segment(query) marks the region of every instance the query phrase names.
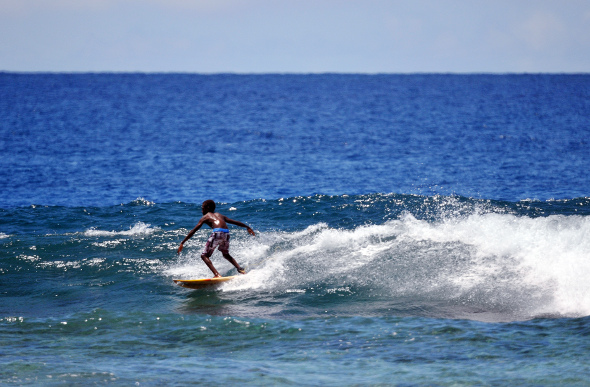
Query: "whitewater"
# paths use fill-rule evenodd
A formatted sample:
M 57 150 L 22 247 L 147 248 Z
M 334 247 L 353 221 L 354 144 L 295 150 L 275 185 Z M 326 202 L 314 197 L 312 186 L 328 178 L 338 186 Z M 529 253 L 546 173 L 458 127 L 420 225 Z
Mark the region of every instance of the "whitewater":
M 560 317 L 577 317 L 590 315 L 590 286 L 587 281 L 590 265 L 586 259 L 590 254 L 590 221 L 587 217 L 555 215 L 542 218 L 520 217 L 508 214 L 478 214 L 431 223 L 408 214 L 397 220 L 391 220 L 379 225 L 363 225 L 350 230 L 335 229 L 321 222 L 297 232 L 269 232 L 257 239 L 237 246 L 237 253 L 251 268 L 251 275 L 220 287 L 225 291 L 256 289 L 268 292 L 293 292 L 322 294 L 341 293 L 347 297 L 347 303 L 342 310 L 336 308 L 335 314 L 350 314 L 350 307 L 357 313 L 370 316 L 383 314 L 382 304 L 368 305 L 363 301 L 365 297 L 394 300 L 388 314 L 410 314 L 415 304 L 433 305 L 432 309 L 422 308 L 424 316 L 450 318 L 467 318 L 496 321 L 507 321 L 545 316 Z M 190 264 L 167 269 L 164 273 L 187 279 L 208 276 L 206 269 L 197 271 L 200 252 L 199 248 L 188 257 Z M 364 304 L 362 309 L 349 305 L 356 300 Z M 406 306 L 400 299 L 411 300 Z

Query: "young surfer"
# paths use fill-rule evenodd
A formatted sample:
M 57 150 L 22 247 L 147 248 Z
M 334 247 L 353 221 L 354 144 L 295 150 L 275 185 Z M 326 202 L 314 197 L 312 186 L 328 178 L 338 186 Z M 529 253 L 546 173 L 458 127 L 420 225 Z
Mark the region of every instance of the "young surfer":
M 202 210 L 203 216 L 199 221 L 195 228 L 191 230 L 181 243 L 177 251 L 178 255 L 183 249 L 184 243 L 192 237 L 196 231 L 200 229 L 204 223 L 214 230 L 208 239 L 204 249 L 201 255 L 202 259 L 209 268 L 214 274 L 214 278 L 222 277 L 212 264 L 210 258 L 216 247 L 222 253 L 224 258 L 228 260 L 241 274 L 246 274 L 245 270 L 241 267 L 229 253 L 229 241 L 230 237 L 227 223 L 233 224 L 247 229 L 248 233 L 254 236 L 255 232 L 250 227 L 243 223 L 229 218 L 219 213 L 215 212 L 215 202 L 212 200 L 206 200 L 202 205 Z

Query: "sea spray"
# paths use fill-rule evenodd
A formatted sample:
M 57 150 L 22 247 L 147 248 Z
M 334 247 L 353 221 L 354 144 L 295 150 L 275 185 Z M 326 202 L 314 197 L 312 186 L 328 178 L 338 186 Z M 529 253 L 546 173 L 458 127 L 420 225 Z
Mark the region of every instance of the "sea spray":
M 255 238 L 238 229 L 232 229 L 231 252 L 238 262 L 247 268 L 249 275 L 221 287 L 217 291 L 248 297 L 264 292 L 307 306 L 299 315 L 314 315 L 319 312 L 314 303 L 337 297 L 337 301 L 323 308 L 337 315 L 407 315 L 499 321 L 523 320 L 540 316 L 569 317 L 590 315 L 587 258 L 590 254 L 587 198 L 542 202 L 506 202 L 442 196 L 424 197 L 413 195 L 373 194 L 357 196 L 316 196 L 220 204 L 220 210 L 231 209 L 232 215 L 244 219 L 259 232 Z M 83 293 L 87 287 L 131 283 L 141 277 L 147 286 L 173 286 L 172 279 L 205 278 L 212 275 L 199 257 L 208 234 L 208 228 L 197 233 L 180 256 L 176 254 L 179 242 L 198 219 L 198 207 L 181 203 L 157 204 L 134 201 L 128 205 L 88 209 L 57 207 L 43 207 L 4 211 L 10 219 L 23 219 L 23 227 L 12 229 L 2 241 L 5 256 L 1 268 L 5 283 L 19 283 L 19 273 L 34 272 L 40 279 L 39 286 L 60 283 Z M 224 275 L 235 274 L 235 269 L 216 252 L 212 261 Z M 257 314 L 285 315 L 294 308 L 276 306 L 271 309 L 255 308 Z
M 552 215 L 548 217 L 531 217 L 489 213 L 432 222 L 417 219 L 410 215 L 378 225 L 359 226 L 351 230 L 331 228 L 321 223 L 293 233 L 271 232 L 265 235 L 264 246 L 260 246 L 260 241 L 251 242 L 253 248 L 267 253 L 253 269 L 247 280 L 224 286 L 224 290 L 261 289 L 277 292 L 293 289 L 304 291 L 348 287 L 355 290 L 348 300 L 352 303 L 361 302 L 362 297 L 375 296 L 383 300 L 389 297 L 394 304 L 404 299 L 435 306 L 432 311 L 425 310 L 426 314 L 439 313 L 447 317 L 462 317 L 499 320 L 525 319 L 545 315 L 577 317 L 590 314 L 590 286 L 586 280 L 590 273 L 586 258 L 590 253 L 586 237 L 590 231 L 590 223 L 586 217 Z M 247 241 L 236 251 L 236 255 L 246 257 L 251 244 Z M 364 312 L 370 315 L 376 313 L 368 303 Z M 247 259 L 246 264 L 255 263 Z

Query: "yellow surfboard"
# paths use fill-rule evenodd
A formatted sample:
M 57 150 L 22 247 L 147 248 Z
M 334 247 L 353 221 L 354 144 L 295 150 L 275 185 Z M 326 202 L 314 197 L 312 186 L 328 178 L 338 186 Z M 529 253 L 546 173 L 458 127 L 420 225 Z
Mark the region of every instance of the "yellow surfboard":
M 200 289 L 214 286 L 238 277 L 239 276 L 226 276 L 228 277 L 208 278 L 203 279 L 181 280 L 178 279 L 172 280 L 177 284 L 183 287 L 193 289 Z

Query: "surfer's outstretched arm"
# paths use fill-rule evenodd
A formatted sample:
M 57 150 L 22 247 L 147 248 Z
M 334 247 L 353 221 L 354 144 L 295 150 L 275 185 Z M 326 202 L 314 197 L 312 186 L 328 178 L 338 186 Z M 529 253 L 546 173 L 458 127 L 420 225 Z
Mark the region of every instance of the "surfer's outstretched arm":
M 224 219 L 226 223 L 228 223 L 236 225 L 247 229 L 248 233 L 252 234 L 251 235 L 255 236 L 255 232 L 247 225 L 239 221 L 234 220 L 224 216 Z
M 177 254 L 180 254 L 183 249 L 184 245 L 184 243 L 190 239 L 196 232 L 197 231 L 201 228 L 204 223 L 204 218 L 206 217 L 203 217 L 199 222 L 187 235 L 181 243 L 178 249 Z

